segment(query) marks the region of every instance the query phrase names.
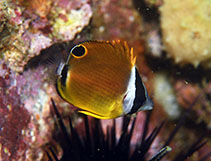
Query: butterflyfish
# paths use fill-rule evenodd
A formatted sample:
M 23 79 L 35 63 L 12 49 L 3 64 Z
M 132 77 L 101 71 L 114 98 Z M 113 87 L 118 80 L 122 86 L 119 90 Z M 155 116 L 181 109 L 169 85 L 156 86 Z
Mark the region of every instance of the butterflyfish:
M 87 41 L 74 46 L 71 50 L 66 62 L 63 67 L 56 81 L 56 87 L 59 95 L 70 104 L 80 109 L 79 112 L 100 119 L 110 119 L 119 117 L 125 115 L 129 115 L 144 110 L 151 110 L 153 105 L 147 93 L 147 91 L 136 68 L 136 57 L 133 52 L 133 48 L 129 48 L 128 44 L 124 41 L 118 41 Z

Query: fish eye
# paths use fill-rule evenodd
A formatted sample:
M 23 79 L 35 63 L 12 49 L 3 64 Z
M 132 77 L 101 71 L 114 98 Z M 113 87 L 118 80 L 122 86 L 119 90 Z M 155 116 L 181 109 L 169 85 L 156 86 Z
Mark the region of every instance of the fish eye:
M 75 46 L 71 51 L 71 54 L 76 58 L 80 58 L 84 57 L 87 53 L 87 50 L 85 46 L 83 45 L 79 45 Z

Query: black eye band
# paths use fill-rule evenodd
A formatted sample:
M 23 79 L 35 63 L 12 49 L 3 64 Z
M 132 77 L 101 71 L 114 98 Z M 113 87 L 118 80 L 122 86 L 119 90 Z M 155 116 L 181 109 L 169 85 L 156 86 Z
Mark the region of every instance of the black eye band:
M 64 87 L 65 86 L 68 72 L 68 65 L 65 65 L 62 70 L 61 75 L 61 83 Z
M 77 45 L 79 46 L 75 46 L 71 51 L 71 54 L 76 58 L 80 58 L 86 55 L 86 51 L 87 52 L 84 46 L 82 45 Z

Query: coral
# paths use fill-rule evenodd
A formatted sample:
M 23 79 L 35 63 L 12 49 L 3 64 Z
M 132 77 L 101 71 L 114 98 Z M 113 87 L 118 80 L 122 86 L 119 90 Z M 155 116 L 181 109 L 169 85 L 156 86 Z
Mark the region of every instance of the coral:
M 1 37 L 0 42 L 0 53 L 9 64 L 12 70 L 19 72 L 22 72 L 24 67 L 30 59 L 38 55 L 39 55 L 40 51 L 44 49 L 57 42 L 62 41 L 72 40 L 76 34 L 82 30 L 84 26 L 88 24 L 92 14 L 91 8 L 87 1 L 65 1 L 59 0 L 27 1 L 23 0 L 15 1 L 10 0 L 8 1 L 5 0 L 0 2 L 0 32 Z
M 193 64 L 196 68 L 200 63 L 205 63 L 208 65 L 210 64 L 211 56 L 211 45 L 210 47 L 211 39 L 211 27 L 210 29 L 211 21 L 210 14 L 211 8 L 211 4 L 210 0 L 206 0 L 202 1 L 198 0 L 192 1 L 193 0 L 179 1 L 175 0 L 173 1 L 169 0 L 165 0 L 161 8 L 160 7 L 161 17 L 161 24 L 164 47 L 167 52 L 169 56 L 173 57 L 176 63 L 186 64 L 189 63 Z

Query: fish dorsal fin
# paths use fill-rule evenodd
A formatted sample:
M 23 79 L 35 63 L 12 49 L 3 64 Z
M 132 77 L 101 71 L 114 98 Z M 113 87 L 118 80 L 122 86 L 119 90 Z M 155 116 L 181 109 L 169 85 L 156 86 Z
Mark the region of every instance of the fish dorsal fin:
M 136 56 L 134 56 L 133 48 L 129 48 L 129 47 L 126 41 L 122 41 L 118 40 L 117 41 L 113 40 L 111 43 L 114 47 L 116 51 L 115 53 L 117 54 L 121 54 L 121 55 L 126 57 L 129 61 L 130 63 L 131 61 L 131 65 L 134 66 L 136 62 Z
M 107 52 L 108 50 L 108 54 L 115 54 L 113 55 L 105 55 L 108 56 L 115 57 L 120 59 L 123 60 L 127 61 L 132 65 L 130 66 L 134 66 L 136 62 L 136 56 L 134 55 L 133 48 L 130 48 L 127 43 L 126 41 L 115 40 L 111 41 L 103 41 L 97 40 L 99 41 L 88 41 L 81 44 L 83 44 L 89 48 L 92 48 L 94 46 L 93 43 L 99 44 L 103 45 L 101 46 L 96 45 L 96 50 L 98 50 L 97 47 L 99 47 L 105 51 L 103 52 Z

